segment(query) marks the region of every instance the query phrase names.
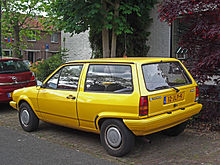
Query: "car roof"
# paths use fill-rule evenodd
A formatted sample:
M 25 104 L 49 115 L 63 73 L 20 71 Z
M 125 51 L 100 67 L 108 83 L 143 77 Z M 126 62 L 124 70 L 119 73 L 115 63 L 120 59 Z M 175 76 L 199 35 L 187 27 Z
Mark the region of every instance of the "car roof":
M 127 63 L 131 64 L 138 63 L 151 63 L 165 61 L 178 61 L 177 59 L 171 58 L 154 57 L 130 57 L 126 58 L 107 58 L 97 59 L 81 60 L 70 61 L 65 64 L 74 63 L 100 63 L 98 62 L 105 63 Z
M 19 61 L 23 60 L 15 57 L 1 57 L 0 60 L 1 61 L 13 60 L 17 60 Z

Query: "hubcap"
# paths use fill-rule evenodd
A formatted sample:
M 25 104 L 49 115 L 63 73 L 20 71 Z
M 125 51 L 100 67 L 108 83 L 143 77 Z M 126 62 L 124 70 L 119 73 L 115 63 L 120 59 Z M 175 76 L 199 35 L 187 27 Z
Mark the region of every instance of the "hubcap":
M 22 111 L 21 116 L 21 121 L 23 125 L 27 126 L 29 122 L 30 118 L 30 116 L 27 110 L 26 109 Z
M 114 127 L 111 127 L 107 130 L 106 137 L 109 144 L 110 145 L 115 148 L 119 146 L 121 144 L 122 138 L 120 133 L 118 129 Z

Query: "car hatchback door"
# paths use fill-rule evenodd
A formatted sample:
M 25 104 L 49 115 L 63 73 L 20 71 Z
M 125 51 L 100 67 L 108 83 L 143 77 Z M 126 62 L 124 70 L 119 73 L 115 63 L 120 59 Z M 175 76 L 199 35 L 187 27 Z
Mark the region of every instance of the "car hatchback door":
M 39 109 L 44 120 L 52 123 L 59 124 L 69 127 L 79 126 L 78 125 L 76 106 L 77 94 L 78 84 L 80 77 L 81 72 L 83 65 L 67 65 L 59 69 L 55 74 L 54 73 L 39 91 L 38 97 L 38 101 Z
M 184 111 L 185 107 L 186 107 L 195 103 L 195 95 L 196 89 L 195 85 L 189 75 L 180 63 L 175 61 L 171 62 L 163 62 L 146 64 L 142 65 L 143 74 L 144 76 L 145 86 L 148 91 L 149 103 L 149 116 L 153 116 L 159 114 L 167 112 L 171 112 L 174 110 L 182 108 Z M 142 91 L 144 91 L 144 87 L 143 89 Z

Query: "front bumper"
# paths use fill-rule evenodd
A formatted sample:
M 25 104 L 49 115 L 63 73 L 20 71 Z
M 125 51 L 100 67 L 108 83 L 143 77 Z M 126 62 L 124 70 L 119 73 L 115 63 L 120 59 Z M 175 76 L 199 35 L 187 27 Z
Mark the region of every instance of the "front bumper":
M 189 118 L 198 113 L 199 113 L 202 107 L 202 105 L 200 104 L 194 104 L 194 105 L 187 107 L 183 110 L 180 109 L 172 112 L 171 114 L 166 113 L 152 117 L 151 117 L 144 119 L 133 120 L 129 119 L 124 119 L 123 121 L 128 128 L 137 136 L 142 136 L 153 133 L 172 127 L 181 123 L 188 120 Z
M 9 103 L 11 107 L 14 107 L 12 108 L 17 109 L 17 103 L 14 101 L 10 101 L 10 103 Z

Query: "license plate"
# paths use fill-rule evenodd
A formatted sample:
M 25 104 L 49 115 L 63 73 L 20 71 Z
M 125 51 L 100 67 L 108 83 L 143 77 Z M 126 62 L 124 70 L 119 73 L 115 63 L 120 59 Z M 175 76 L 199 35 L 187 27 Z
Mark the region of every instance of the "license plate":
M 175 95 L 165 96 L 164 99 L 164 104 L 169 104 L 175 102 L 184 100 L 184 93 L 182 92 L 183 93 L 178 93 Z
M 11 93 L 7 93 L 8 98 L 12 98 L 12 91 Z

